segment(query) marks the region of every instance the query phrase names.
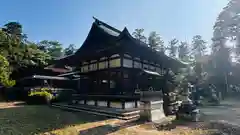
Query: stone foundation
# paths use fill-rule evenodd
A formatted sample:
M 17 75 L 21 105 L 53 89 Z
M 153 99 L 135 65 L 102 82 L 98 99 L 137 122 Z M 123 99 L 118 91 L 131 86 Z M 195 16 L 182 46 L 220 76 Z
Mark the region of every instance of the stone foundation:
M 123 107 L 122 102 L 110 102 L 110 107 L 113 108 L 117 108 L 122 109 Z
M 95 101 L 89 100 L 91 101 L 87 101 L 86 104 L 89 105 L 95 105 Z
M 76 100 L 72 100 L 72 103 L 75 104 L 84 104 L 94 106 L 107 107 L 112 108 L 123 109 L 127 109 L 136 108 L 140 107 L 140 102 L 138 101 L 125 102 L 107 101 L 102 101 L 86 100 L 82 100 L 78 101 Z
M 97 101 L 97 106 L 107 107 L 108 105 L 107 106 L 107 101 Z
M 147 121 L 156 122 L 161 122 L 161 119 L 162 121 L 165 117 L 164 111 L 163 108 L 163 101 L 161 100 L 157 101 L 143 101 L 141 105 L 143 108 L 140 113 L 141 118 L 147 120 Z
M 136 105 L 135 102 L 125 102 L 125 108 L 127 109 L 131 108 L 135 108 Z
M 79 104 L 84 104 L 85 102 L 86 101 L 83 100 L 79 101 Z

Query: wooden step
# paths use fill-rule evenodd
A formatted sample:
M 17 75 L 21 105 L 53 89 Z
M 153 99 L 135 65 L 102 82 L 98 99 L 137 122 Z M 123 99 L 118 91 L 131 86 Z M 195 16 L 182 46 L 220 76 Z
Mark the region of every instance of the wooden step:
M 86 104 L 85 107 L 80 107 L 76 105 L 74 107 L 74 105 L 58 104 L 52 104 L 52 107 L 60 108 L 61 109 L 74 111 L 90 113 L 90 114 L 99 115 L 103 116 L 116 118 L 125 120 L 138 119 L 140 117 L 139 113 L 141 112 L 139 111 L 123 113 L 116 112 L 105 110 L 100 110 L 102 109 L 96 110 L 98 109 L 93 109 L 89 107 Z M 105 109 L 107 108 L 102 108 Z
M 78 109 L 85 109 L 93 111 L 95 111 L 103 113 L 109 113 L 117 115 L 126 116 L 130 115 L 139 114 L 140 112 L 140 108 L 124 109 L 118 109 L 114 108 L 102 107 L 97 106 L 83 105 L 67 105 L 62 104 L 60 105 L 72 107 Z

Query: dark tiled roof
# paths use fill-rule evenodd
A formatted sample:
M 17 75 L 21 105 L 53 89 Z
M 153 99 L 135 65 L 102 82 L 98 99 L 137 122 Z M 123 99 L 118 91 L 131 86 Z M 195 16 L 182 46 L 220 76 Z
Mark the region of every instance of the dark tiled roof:
M 119 44 L 128 48 L 133 48 L 132 50 L 136 51 L 137 50 L 145 50 L 141 52 L 143 53 L 147 53 L 151 59 L 153 59 L 157 56 L 159 56 L 158 59 L 161 59 L 165 61 L 171 61 L 172 63 L 176 63 L 179 65 L 183 64 L 179 61 L 169 57 L 162 53 L 151 49 L 152 48 L 149 48 L 147 44 L 141 41 L 134 38 L 129 32 L 126 27 L 121 31 L 99 20 L 95 18 L 94 17 L 95 22 L 93 22 L 92 26 L 88 35 L 86 39 L 82 45 L 73 56 L 68 56 L 71 58 L 66 58 L 60 59 L 60 61 L 64 61 L 72 64 L 75 63 L 81 59 L 85 60 L 84 56 L 88 56 L 92 54 L 97 50 L 101 50 L 107 48 L 115 46 L 117 44 Z
M 121 31 L 103 22 L 94 17 L 93 17 L 95 21 L 98 25 L 103 26 L 103 28 L 105 28 L 116 33 L 120 34 L 121 32 Z

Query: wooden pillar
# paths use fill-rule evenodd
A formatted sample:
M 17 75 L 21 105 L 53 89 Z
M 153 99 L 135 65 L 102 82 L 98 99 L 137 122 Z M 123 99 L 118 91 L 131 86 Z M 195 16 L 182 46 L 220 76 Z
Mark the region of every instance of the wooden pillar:
M 124 62 L 123 64 L 124 55 L 122 52 L 120 55 L 121 68 L 120 66 L 120 89 L 121 95 L 122 95 L 124 91 L 125 91 L 123 85 L 124 87 L 124 79 L 123 81 L 124 77 L 123 75 L 125 74 L 123 73 L 124 67 Z
M 99 70 L 99 66 L 100 60 L 101 59 L 97 60 L 97 70 L 96 68 L 97 72 Z
M 134 73 L 135 74 L 134 72 L 130 72 L 132 73 L 131 76 L 131 83 L 132 81 L 131 86 L 131 94 L 134 94 L 136 85 L 135 77 Z M 132 67 L 134 70 L 134 57 L 130 57 L 132 58 Z
M 91 85 L 92 85 L 91 83 L 92 83 L 92 77 L 91 76 L 88 76 L 88 86 L 87 86 L 86 94 L 92 94 L 92 88 Z M 87 61 L 88 64 L 87 63 L 88 71 L 87 72 L 89 72 L 89 69 L 90 69 L 90 64 L 89 64 L 89 61 Z M 86 104 L 86 101 L 85 104 Z M 86 71 L 85 71 L 86 72 Z M 87 73 L 88 74 L 88 73 Z
M 51 79 L 50 78 L 49 83 L 50 87 L 54 87 Z
M 110 68 L 110 58 L 109 55 L 107 59 L 108 63 L 107 74 L 107 85 L 108 83 L 107 87 L 108 86 L 107 90 L 108 88 L 107 93 L 108 94 L 112 93 L 111 92 L 110 89 L 111 91 L 110 86 L 110 70 L 109 72 Z
M 78 90 L 76 91 L 80 92 L 81 88 L 80 90 L 80 79 L 78 79 L 77 82 L 77 88 Z
M 88 63 L 88 73 L 90 70 L 90 64 L 91 66 L 90 61 L 86 62 Z
M 97 81 L 96 79 L 97 83 L 97 87 L 100 88 L 100 84 L 99 81 L 100 83 L 99 78 L 99 73 L 100 75 L 99 70 L 99 66 L 100 60 L 97 60 L 97 70 L 96 68 L 97 72 L 97 79 L 96 77 Z M 97 93 L 99 94 L 98 91 Z

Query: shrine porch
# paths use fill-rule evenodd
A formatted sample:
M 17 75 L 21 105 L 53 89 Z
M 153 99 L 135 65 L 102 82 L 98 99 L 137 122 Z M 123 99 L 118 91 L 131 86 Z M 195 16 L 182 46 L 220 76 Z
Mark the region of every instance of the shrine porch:
M 129 120 L 138 119 L 140 116 L 140 108 L 127 108 L 129 109 L 114 108 L 108 107 L 98 106 L 83 104 L 75 104 L 57 103 L 53 103 L 52 106 L 53 107 L 76 112 L 83 112 L 96 115 L 104 116 L 112 118 L 116 118 L 124 120 Z
M 120 109 L 126 109 L 139 108 L 140 106 L 140 95 L 89 95 L 73 94 L 72 98 L 69 104 L 73 104 L 86 105 L 95 106 L 104 107 Z

